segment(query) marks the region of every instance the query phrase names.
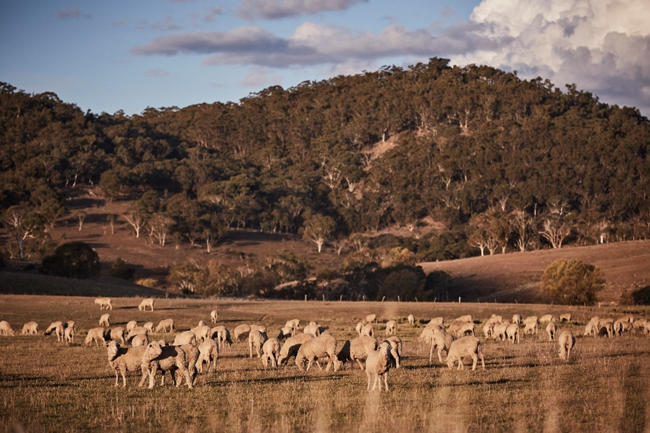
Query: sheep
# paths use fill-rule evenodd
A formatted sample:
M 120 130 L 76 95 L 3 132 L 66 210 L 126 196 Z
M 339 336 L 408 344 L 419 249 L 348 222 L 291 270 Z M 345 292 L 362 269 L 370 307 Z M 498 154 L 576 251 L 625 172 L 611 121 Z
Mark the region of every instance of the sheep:
M 570 356 L 571 351 L 575 345 L 576 340 L 573 334 L 569 331 L 563 331 L 560 335 L 558 339 L 559 349 L 559 357 L 568 361 Z
M 120 327 L 116 327 L 112 329 L 111 328 L 109 335 L 111 340 L 114 341 L 120 340 L 122 345 L 125 345 L 124 332 L 125 332 L 124 328 Z
M 131 329 L 127 334 L 126 340 L 129 341 L 137 335 L 143 334 L 148 335 L 149 331 L 145 328 L 144 327 L 136 326 L 136 327 Z
M 59 342 L 63 341 L 64 333 L 64 329 L 63 325 L 61 321 L 54 321 L 56 322 L 52 322 L 46 330 L 44 334 L 44 335 L 48 335 L 53 332 L 54 332 L 57 337 L 57 341 Z
M 226 327 L 222 325 L 215 327 L 210 330 L 210 335 L 217 340 L 220 350 L 226 343 L 230 347 L 233 343 L 230 337 L 230 333 Z
M 538 330 L 538 321 L 536 316 L 529 316 L 523 322 L 525 326 L 524 329 L 524 334 L 537 334 Z
M 512 323 L 515 324 L 520 325 L 522 322 L 522 316 L 519 314 L 514 314 L 512 318 Z
M 129 330 L 130 331 L 134 328 L 138 326 L 137 323 L 137 322 L 138 321 L 132 320 L 128 322 L 127 323 L 125 327 L 125 328 L 128 334 Z
M 623 332 L 623 322 L 619 321 L 621 320 L 617 320 L 613 322 L 613 335 L 616 336 L 621 336 Z M 630 322 L 625 322 L 628 323 Z
M 150 332 L 148 333 L 153 333 L 153 327 L 154 323 L 152 322 L 147 322 L 142 326 Z
M 94 340 L 96 346 L 99 346 L 98 341 L 100 341 L 105 344 L 104 334 L 105 330 L 103 327 L 96 327 L 98 328 L 93 328 L 89 330 L 85 339 L 84 343 L 86 346 L 90 346 Z
M 361 321 L 356 324 L 355 329 L 358 335 L 361 336 L 361 330 L 365 324 L 363 321 Z
M 436 349 L 438 354 L 439 361 L 442 362 L 442 358 L 441 354 L 443 350 L 449 351 L 451 344 L 456 338 L 452 335 L 443 330 L 437 330 L 432 333 L 430 341 L 430 354 L 429 363 L 432 363 L 434 349 Z
M 250 325 L 246 324 L 241 324 L 243 325 L 238 325 L 234 330 L 234 335 L 235 341 L 240 342 L 245 340 L 248 336 L 251 330 L 251 329 Z
M 266 332 L 261 332 L 257 330 L 252 330 L 249 334 L 249 357 L 252 358 L 253 356 L 253 349 L 255 349 L 258 358 L 261 358 L 261 350 L 263 345 L 268 339 Z
M 200 325 L 196 327 L 191 329 L 190 331 L 194 333 L 196 337 L 197 342 L 201 342 L 204 341 L 209 338 L 211 328 L 209 326 L 205 325 Z
M 64 330 L 64 339 L 65 343 L 70 344 L 74 343 L 75 327 L 73 326 L 66 326 Z
M 461 327 L 467 323 L 467 322 L 455 320 L 447 327 L 447 332 L 451 334 L 456 336 L 457 332 Z
M 278 360 L 279 365 L 287 364 L 289 359 L 296 356 L 299 350 L 303 343 L 315 337 L 310 334 L 302 334 L 297 334 L 296 336 L 288 338 L 282 346 L 280 356 Z
M 381 384 L 381 377 L 383 377 L 386 391 L 390 391 L 387 384 L 387 374 L 393 362 L 390 350 L 390 344 L 383 342 L 377 349 L 370 352 L 366 362 L 366 373 L 368 380 L 368 385 L 367 387 L 368 391 L 374 391 L 376 387 L 377 383 L 379 383 L 379 392 L 381 392 L 382 385 Z
M 15 332 L 9 322 L 2 320 L 4 321 L 0 321 L 0 333 L 1 335 L 10 336 L 14 336 Z
M 321 333 L 321 327 L 317 324 L 310 324 L 306 326 L 305 326 L 303 330 L 303 333 L 308 334 L 310 334 L 314 336 L 319 336 Z
M 572 317 L 571 313 L 564 313 L 566 314 L 561 314 L 559 317 L 560 322 L 570 322 Z
M 625 321 L 626 322 L 621 322 L 621 333 L 631 331 L 633 326 L 633 323 Z
M 414 326 L 415 324 L 415 318 L 413 314 L 410 314 L 407 318 L 409 325 Z
M 74 320 L 70 320 L 63 324 L 64 328 L 74 328 L 75 333 L 76 331 L 76 323 Z
M 157 333 L 165 332 L 173 332 L 174 330 L 174 320 L 170 318 L 171 319 L 164 319 L 159 322 L 155 329 L 156 334 Z
M 450 369 L 453 368 L 454 363 L 458 361 L 458 369 L 460 370 L 464 368 L 463 361 L 463 357 L 470 356 L 473 360 L 472 371 L 476 369 L 478 358 L 481 359 L 483 369 L 485 369 L 484 357 L 482 351 L 480 342 L 478 338 L 471 336 L 466 336 L 452 342 L 449 349 L 447 359 L 447 364 Z
M 281 328 L 279 333 L 277 339 L 281 341 L 291 336 L 295 336 L 295 328 L 289 326 L 285 326 Z
M 359 337 L 346 341 L 337 355 L 337 359 L 343 363 L 351 361 L 351 369 L 352 367 L 352 363 L 357 362 L 361 370 L 364 370 L 364 366 L 361 361 L 366 360 L 369 352 L 376 349 L 378 345 L 377 341 L 374 337 L 366 336 L 364 337 Z
M 30 322 L 25 323 L 22 328 L 22 335 L 36 335 L 38 332 L 38 323 L 34 321 L 30 321 Z
M 613 319 L 609 318 L 605 319 L 599 319 L 597 326 L 597 331 L 594 335 L 595 337 L 602 335 L 602 336 L 606 335 L 610 338 L 614 338 Z
M 197 339 L 195 334 L 191 331 L 185 331 L 176 335 L 174 340 L 173 345 L 178 346 L 176 345 L 191 344 L 197 344 Z
M 100 310 L 107 309 L 108 309 L 112 310 L 111 298 L 96 298 L 94 301 L 95 304 L 99 304 L 100 308 Z
M 216 309 L 214 310 L 212 310 L 210 314 L 211 323 L 217 323 L 218 317 L 218 313 Z
M 384 341 L 389 343 L 391 347 L 390 351 L 393 358 L 396 363 L 390 367 L 400 368 L 400 363 L 402 355 L 402 346 L 403 346 L 401 338 L 395 335 L 388 338 Z
M 395 320 L 391 320 L 386 323 L 385 334 L 385 335 L 389 336 L 391 335 L 395 335 L 397 326 L 397 322 Z
M 493 313 L 489 319 L 488 319 L 486 323 L 493 323 L 495 324 L 504 322 L 502 316 L 494 314 Z
M 327 372 L 332 365 L 335 372 L 340 368 L 341 364 L 336 356 L 337 341 L 336 338 L 330 335 L 322 335 L 308 340 L 303 343 L 299 349 L 296 358 L 296 364 L 301 371 L 304 371 L 304 363 L 307 362 L 306 372 L 308 371 L 313 361 L 318 361 L 319 358 L 326 356 L 328 357 L 328 362 L 326 369 Z M 317 365 L 322 369 L 318 363 Z
M 207 372 L 209 373 L 211 368 L 216 373 L 219 351 L 217 342 L 213 339 L 209 338 L 203 342 L 198 346 L 199 355 L 196 364 L 196 368 L 199 373 L 203 373 L 203 364 L 206 363 L 208 364 L 208 368 Z
M 430 326 L 437 325 L 444 326 L 444 318 L 442 317 L 435 317 L 437 318 L 432 318 L 427 325 L 427 326 L 432 325 Z
M 584 332 L 584 336 L 595 335 L 598 333 L 598 326 L 597 326 L 600 319 L 598 316 L 593 316 L 590 320 L 586 326 Z
M 546 327 L 546 333 L 547 331 L 549 337 L 549 341 L 554 341 L 555 339 L 556 330 L 556 326 L 554 322 L 548 322 L 547 326 Z
M 131 343 L 132 347 L 137 347 L 146 346 L 149 344 L 149 340 L 147 335 L 145 334 L 137 334 L 131 339 Z
M 508 325 L 505 332 L 506 334 L 506 338 L 513 344 L 519 344 L 520 342 L 519 325 L 514 323 Z
M 374 329 L 372 325 L 373 324 L 365 324 L 361 329 L 360 333 L 359 333 L 361 337 L 366 336 L 374 336 Z
M 539 323 L 541 324 L 558 321 L 558 319 L 557 317 L 552 315 L 553 314 L 548 314 L 541 316 L 539 319 Z
M 181 380 L 176 381 L 173 373 L 177 370 L 184 375 L 189 389 L 192 389 L 192 378 L 187 367 L 186 354 L 182 347 L 174 345 L 170 346 L 162 346 L 157 342 L 151 342 L 146 347 L 142 360 L 143 364 L 147 366 L 149 378 L 149 388 L 154 388 L 155 377 L 156 371 L 161 371 L 162 375 L 161 386 L 164 382 L 164 375 L 166 371 L 170 371 L 172 378 L 172 383 L 178 387 L 181 383 Z
M 103 315 L 102 315 L 99 320 L 99 326 L 103 326 L 108 327 L 110 326 L 110 315 L 111 314 L 107 313 Z
M 146 311 L 147 307 L 149 307 L 151 311 L 154 311 L 154 299 L 152 298 L 147 298 L 142 300 L 138 307 L 139 312 L 140 311 Z
M 206 322 L 203 320 L 199 320 L 198 325 L 197 323 L 197 327 L 199 327 L 206 326 Z
M 287 327 L 292 327 L 294 330 L 294 334 L 295 332 L 295 330 L 300 330 L 300 320 L 298 319 L 292 319 L 288 321 L 287 321 L 285 325 Z
M 646 319 L 642 318 L 642 319 L 635 320 L 633 323 L 633 331 L 636 333 L 637 330 L 641 330 L 643 331 L 647 322 Z
M 276 338 L 270 338 L 263 343 L 262 350 L 262 355 L 261 360 L 265 370 L 268 366 L 269 362 L 273 368 L 278 367 L 278 359 L 280 355 L 281 351 L 281 346 L 279 340 Z
M 372 323 L 376 322 L 377 316 L 376 314 L 368 314 L 365 318 L 365 322 L 368 323 Z
M 472 316 L 470 315 L 463 315 L 465 316 L 461 316 L 455 319 L 454 321 L 465 323 L 472 323 L 473 321 Z
M 456 335 L 457 337 L 461 337 L 465 335 L 475 335 L 474 328 L 475 330 L 475 325 L 472 323 L 465 323 L 456 331 Z
M 492 335 L 495 340 L 504 341 L 508 338 L 507 337 L 506 332 L 509 325 L 511 324 L 507 323 L 497 323 L 494 328 L 493 335 Z
M 487 322 L 483 327 L 483 334 L 486 338 L 490 338 L 493 336 L 495 324 L 494 322 Z
M 137 371 L 139 368 L 142 372 L 142 377 L 139 386 L 142 386 L 147 376 L 147 370 L 143 362 L 143 357 L 146 347 L 126 348 L 122 348 L 116 341 L 112 341 L 107 344 L 108 364 L 115 371 L 115 387 L 119 387 L 119 374 L 121 373 L 123 381 L 123 387 L 126 387 L 126 371 Z

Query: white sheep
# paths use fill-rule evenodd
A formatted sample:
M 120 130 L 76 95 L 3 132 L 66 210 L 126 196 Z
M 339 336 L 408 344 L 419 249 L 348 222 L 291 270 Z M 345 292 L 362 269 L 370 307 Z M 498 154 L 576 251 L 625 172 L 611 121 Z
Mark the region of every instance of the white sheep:
M 0 322 L 0 335 L 10 336 L 14 336 L 15 332 L 9 322 L 8 322 L 4 320 Z
M 202 342 L 209 338 L 211 329 L 209 326 L 205 325 L 200 325 L 196 327 L 191 329 L 191 331 L 195 334 L 197 342 Z
M 125 341 L 124 334 L 125 330 L 121 327 L 115 327 L 110 330 L 110 339 L 113 341 L 121 341 L 121 345 L 125 345 Z
M 279 333 L 277 339 L 281 341 L 285 339 L 295 335 L 295 328 L 294 328 L 290 326 L 285 326 L 281 328 Z
M 299 350 L 303 343 L 315 337 L 310 334 L 306 334 L 298 334 L 293 337 L 288 338 L 284 343 L 281 348 L 280 358 L 278 360 L 279 365 L 287 364 L 289 359 L 296 356 Z
M 400 368 L 402 366 L 400 365 L 402 354 L 402 350 L 403 344 L 401 338 L 395 335 L 389 337 L 384 341 L 389 343 L 391 347 L 390 351 L 393 358 L 396 364 L 390 367 Z
M 130 331 L 134 328 L 138 326 L 137 323 L 137 322 L 138 321 L 132 320 L 128 322 L 127 323 L 125 327 L 125 328 L 128 334 L 129 330 Z
M 596 334 L 594 336 L 602 336 L 606 335 L 610 338 L 614 338 L 613 319 L 609 318 L 601 319 L 598 321 Z
M 464 315 L 455 319 L 454 321 L 456 321 L 464 323 L 472 323 L 473 321 L 473 319 L 471 315 Z
M 218 317 L 218 313 L 216 309 L 215 309 L 211 311 L 210 315 L 211 323 L 217 323 Z
M 99 320 L 99 326 L 103 326 L 108 327 L 110 326 L 110 315 L 111 314 L 107 313 L 101 316 Z
M 546 327 L 546 333 L 547 331 L 549 337 L 549 341 L 554 341 L 555 339 L 556 330 L 556 326 L 554 322 L 551 321 L 550 323 L 549 321 Z
M 366 336 L 374 336 L 374 330 L 373 325 L 368 323 L 368 324 L 363 325 L 359 334 L 360 334 L 361 337 Z
M 94 302 L 95 304 L 99 304 L 100 308 L 100 310 L 107 309 L 113 310 L 112 309 L 111 298 L 96 298 Z
M 355 329 L 358 335 L 361 336 L 361 330 L 365 324 L 365 322 L 361 321 L 356 324 Z
M 537 334 L 538 330 L 538 320 L 536 316 L 528 316 L 524 321 L 524 334 Z
M 483 330 L 483 334 L 486 338 L 490 338 L 493 337 L 494 331 L 496 324 L 495 322 L 486 322 L 483 327 L 482 332 Z
M 75 326 L 66 326 L 64 330 L 64 340 L 67 344 L 71 344 L 74 343 L 75 330 Z
M 584 336 L 595 335 L 597 335 L 598 331 L 598 323 L 601 319 L 597 316 L 593 316 L 585 327 Z
M 562 322 L 566 322 L 564 321 L 570 322 L 572 318 L 572 317 L 571 313 L 564 313 L 566 314 L 562 314 L 559 316 L 559 320 Z
M 155 329 L 155 333 L 160 333 L 165 332 L 165 333 L 174 331 L 174 320 L 170 318 L 168 319 L 164 319 L 159 322 Z
M 343 363 L 350 361 L 351 363 L 351 368 L 355 360 L 357 362 L 361 370 L 364 370 L 364 366 L 361 361 L 366 360 L 369 352 L 374 350 L 377 348 L 378 344 L 377 340 L 373 337 L 367 336 L 359 337 L 346 341 L 337 355 L 337 359 Z
M 397 326 L 397 322 L 395 320 L 391 320 L 386 323 L 385 334 L 385 335 L 389 336 L 391 335 L 395 335 Z
M 438 325 L 443 326 L 444 324 L 444 318 L 442 317 L 435 317 L 437 318 L 432 318 L 427 325 L 427 326 L 432 325 L 430 326 Z
M 24 324 L 22 330 L 22 335 L 36 335 L 38 332 L 38 323 L 34 321 L 31 321 Z
M 57 341 L 59 342 L 63 341 L 64 334 L 64 330 L 63 323 L 60 321 L 54 321 L 56 322 L 52 322 L 46 330 L 44 334 L 44 335 L 48 335 L 53 332 L 54 332 L 57 337 Z
M 268 340 L 268 336 L 265 332 L 261 332 L 257 330 L 252 330 L 249 334 L 249 357 L 252 358 L 253 356 L 253 350 L 255 350 L 258 358 L 261 358 L 261 351 L 264 343 Z
M 330 335 L 322 335 L 308 340 L 303 343 L 299 349 L 296 358 L 296 364 L 301 371 L 303 371 L 305 362 L 307 362 L 306 372 L 308 371 L 313 361 L 317 361 L 321 357 L 328 357 L 327 372 L 332 365 L 335 372 L 342 366 L 336 355 L 337 342 L 336 338 Z
M 367 391 L 374 391 L 376 387 L 377 383 L 379 383 L 379 390 L 381 393 L 381 377 L 383 377 L 386 391 L 390 391 L 387 384 L 387 375 L 394 361 L 392 358 L 390 344 L 383 342 L 377 349 L 370 352 L 366 361 L 366 372 L 368 380 Z
M 467 335 L 475 335 L 475 325 L 472 323 L 464 323 L 456 332 L 456 337 L 461 337 Z
M 298 319 L 291 319 L 286 322 L 285 326 L 294 328 L 294 333 L 295 335 L 295 330 L 300 330 L 300 320 Z
M 539 323 L 542 324 L 552 322 L 554 322 L 558 320 L 559 319 L 551 314 L 547 314 L 542 316 L 539 319 Z
M 173 344 L 174 345 L 176 346 L 186 344 L 197 344 L 197 339 L 195 334 L 191 331 L 183 331 L 185 332 L 178 333 L 175 337 Z
M 99 346 L 98 341 L 101 341 L 105 345 L 105 340 L 104 335 L 105 329 L 102 327 L 96 327 L 98 328 L 93 328 L 89 330 L 85 339 L 84 344 L 89 347 L 94 340 L 96 346 Z
M 414 326 L 415 324 L 415 318 L 413 314 L 410 314 L 407 318 L 409 325 Z
M 127 334 L 126 340 L 129 341 L 137 335 L 143 334 L 148 335 L 149 332 L 147 328 L 136 326 L 137 327 L 131 329 Z
M 149 331 L 149 333 L 153 333 L 154 329 L 153 327 L 154 323 L 152 322 L 148 322 L 144 323 L 143 327 Z
M 503 321 L 503 317 L 500 315 L 492 314 L 490 318 L 488 319 L 486 323 L 492 323 L 496 324 L 504 322 Z
M 508 338 L 506 333 L 507 329 L 510 324 L 506 322 L 507 323 L 499 323 L 494 326 L 493 334 L 492 335 L 495 340 L 504 341 Z
M 112 341 L 107 344 L 108 364 L 114 370 L 116 379 L 115 386 L 119 386 L 119 373 L 121 373 L 123 381 L 123 386 L 126 387 L 126 371 L 136 371 L 140 370 L 142 373 L 142 377 L 139 386 L 142 386 L 147 376 L 147 369 L 145 365 L 143 365 L 143 357 L 146 347 L 126 348 L 122 348 L 116 341 Z
M 559 357 L 562 359 L 569 360 L 571 350 L 572 350 L 575 345 L 576 340 L 573 334 L 569 331 L 563 331 L 560 335 L 558 339 L 559 349 Z
M 172 383 L 178 387 L 181 383 L 181 380 L 176 381 L 174 373 L 177 370 L 184 375 L 189 389 L 192 389 L 192 378 L 187 367 L 186 354 L 182 347 L 174 345 L 170 346 L 162 346 L 157 342 L 152 342 L 147 345 L 142 359 L 143 363 L 147 366 L 149 378 L 149 388 L 153 388 L 155 381 L 155 375 L 157 371 L 161 371 L 163 376 L 161 384 L 164 383 L 164 376 L 165 372 L 170 371 L 172 378 Z
M 376 314 L 368 314 L 365 318 L 365 322 L 368 323 L 372 323 L 376 322 L 377 316 Z
M 519 314 L 514 314 L 512 318 L 512 323 L 515 324 L 520 325 L 522 322 L 522 316 Z
M 303 328 L 303 333 L 308 334 L 310 334 L 314 336 L 319 336 L 321 333 L 321 328 L 319 324 L 311 324 L 311 323 Z
M 203 373 L 203 364 L 206 363 L 208 364 L 208 368 L 207 372 L 209 373 L 211 369 L 216 373 L 217 367 L 217 362 L 219 353 L 218 344 L 214 339 L 210 338 L 203 342 L 198 346 L 199 354 L 196 364 L 196 367 L 199 373 Z
M 638 319 L 633 322 L 633 330 L 635 333 L 640 330 L 640 331 L 644 331 L 647 321 L 646 319 L 642 318 L 640 319 Z
M 520 344 L 520 340 L 519 325 L 514 323 L 508 325 L 505 332 L 508 340 L 509 341 L 513 344 Z
M 142 300 L 138 307 L 139 312 L 140 311 L 146 311 L 147 307 L 149 307 L 151 311 L 154 311 L 154 299 L 152 298 L 147 298 Z
M 131 342 L 132 347 L 139 347 L 146 346 L 149 344 L 149 340 L 147 335 L 145 334 L 137 334 L 130 340 Z
M 278 360 L 280 356 L 281 352 L 281 346 L 279 340 L 276 338 L 270 338 L 263 343 L 262 350 L 262 355 L 261 360 L 264 367 L 266 369 L 270 363 L 273 368 L 278 367 Z
M 239 342 L 243 341 L 248 338 L 248 336 L 251 330 L 251 326 L 247 324 L 242 324 L 235 327 L 235 328 L 233 332 L 235 341 Z
M 447 364 L 450 369 L 453 368 L 454 363 L 458 361 L 458 369 L 464 369 L 463 360 L 464 357 L 469 356 L 473 359 L 472 371 L 476 369 L 478 358 L 481 359 L 483 369 L 485 369 L 484 357 L 482 351 L 480 342 L 478 338 L 471 336 L 463 337 L 451 343 L 447 358 Z
M 230 332 L 225 326 L 221 325 L 210 329 L 210 334 L 212 338 L 216 338 L 220 349 L 222 349 L 226 343 L 230 347 L 233 343 L 230 337 Z
M 452 342 L 456 339 L 453 335 L 448 333 L 443 329 L 439 329 L 431 333 L 429 342 L 430 344 L 430 354 L 429 363 L 432 363 L 433 355 L 434 350 L 437 350 L 439 361 L 442 362 L 442 351 L 445 350 L 448 352 Z
M 467 322 L 455 320 L 447 327 L 446 331 L 451 334 L 456 336 L 459 329 L 467 323 Z

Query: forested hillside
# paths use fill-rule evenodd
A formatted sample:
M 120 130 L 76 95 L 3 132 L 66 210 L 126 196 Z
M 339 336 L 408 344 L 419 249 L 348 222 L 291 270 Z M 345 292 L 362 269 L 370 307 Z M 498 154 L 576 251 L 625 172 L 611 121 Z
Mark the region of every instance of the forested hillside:
M 650 123 L 635 109 L 600 104 L 598 98 L 571 85 L 564 92 L 543 78 L 529 81 L 487 66 L 450 67 L 446 59 L 436 59 L 404 69 L 392 66 L 354 76 L 340 76 L 324 81 L 303 83 L 293 88 L 270 87 L 235 103 L 202 104 L 183 108 L 149 108 L 139 115 L 85 113 L 51 93 L 27 94 L 6 83 L 0 83 L 0 203 L 5 233 L 4 255 L 17 259 L 42 255 L 49 246 L 48 232 L 67 218 L 83 219 L 83 214 L 67 215 L 63 191 L 92 184 L 106 201 L 132 201 L 128 213 L 106 216 L 109 223 L 119 218 L 132 225 L 135 233 L 161 245 L 172 243 L 198 244 L 209 252 L 229 229 L 248 229 L 299 234 L 319 248 L 328 243 L 347 256 L 346 265 L 352 267 L 379 261 L 365 237 L 387 228 L 406 227 L 413 237 L 390 242 L 400 247 L 394 262 L 436 261 L 478 255 L 647 238 L 650 232 Z

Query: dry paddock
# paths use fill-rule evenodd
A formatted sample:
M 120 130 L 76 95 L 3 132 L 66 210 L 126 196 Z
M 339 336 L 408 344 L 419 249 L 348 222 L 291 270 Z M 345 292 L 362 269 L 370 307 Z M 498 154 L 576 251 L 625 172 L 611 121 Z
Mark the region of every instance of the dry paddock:
M 124 326 L 128 320 L 142 322 L 173 318 L 179 331 L 186 330 L 203 320 L 209 323 L 211 310 L 218 307 L 219 323 L 231 330 L 240 323 L 266 324 L 271 338 L 288 319 L 317 320 L 342 342 L 355 336 L 354 325 L 369 312 L 378 314 L 377 335 L 381 339 L 385 320 L 398 320 L 398 335 L 405 341 L 402 368 L 389 372 L 390 393 L 366 392 L 366 374 L 350 364 L 336 373 L 313 370 L 301 374 L 295 365 L 265 370 L 258 358 L 249 359 L 247 345 L 243 342 L 221 351 L 216 374 L 199 376 L 195 389 L 156 386 L 153 390 L 136 387 L 139 375 L 130 374 L 127 388 L 114 388 L 114 375 L 108 367 L 105 347 L 82 347 L 86 331 L 95 326 L 102 312 L 92 298 L 0 295 L 0 320 L 8 320 L 19 334 L 22 324 L 33 319 L 39 323 L 39 336 L 0 337 L 0 424 L 4 431 L 176 431 L 392 431 L 470 432 L 493 431 L 648 431 L 650 427 L 650 337 L 630 334 L 615 339 L 582 337 L 584 326 L 591 316 L 615 317 L 628 313 L 650 318 L 650 311 L 641 307 L 595 308 L 550 306 L 546 305 L 268 301 L 157 299 L 154 312 L 138 311 L 139 298 L 114 298 L 110 326 Z M 473 315 L 485 353 L 486 370 L 450 370 L 436 360 L 429 366 L 427 349 L 417 339 L 424 325 L 420 322 L 441 315 L 448 321 L 463 314 Z M 571 361 L 558 360 L 556 343 L 548 342 L 543 330 L 536 336 L 524 336 L 520 345 L 485 340 L 480 331 L 483 322 L 494 313 L 510 318 L 515 312 L 525 316 L 572 312 L 573 321 L 559 325 L 559 330 L 570 329 L 578 338 Z M 41 333 L 54 320 L 76 320 L 78 332 L 75 345 L 58 344 L 55 337 Z M 405 319 L 413 313 L 418 323 L 412 328 Z M 173 334 L 160 334 L 155 336 L 173 341 Z

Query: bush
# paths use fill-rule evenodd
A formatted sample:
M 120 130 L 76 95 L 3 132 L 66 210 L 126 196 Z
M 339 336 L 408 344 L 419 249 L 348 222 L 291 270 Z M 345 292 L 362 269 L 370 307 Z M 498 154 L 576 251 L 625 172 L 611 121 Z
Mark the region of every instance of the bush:
M 159 284 L 158 280 L 154 278 L 147 278 L 143 279 L 136 280 L 136 284 L 142 286 L 150 288 L 157 288 Z
M 118 257 L 112 265 L 110 270 L 109 275 L 113 277 L 128 280 L 132 280 L 134 276 L 135 270 L 127 265 L 125 261 Z
M 560 259 L 550 264 L 546 269 L 542 277 L 541 288 L 542 295 L 550 297 L 555 302 L 562 304 L 569 304 L 574 305 L 578 304 L 593 305 L 596 299 L 596 293 L 604 288 L 605 281 L 600 270 L 593 265 L 584 263 L 576 259 Z
M 42 273 L 71 278 L 86 278 L 98 276 L 100 272 L 100 264 L 98 255 L 90 246 L 83 242 L 72 242 L 61 245 L 57 248 L 53 255 L 47 256 L 43 259 L 41 269 Z

